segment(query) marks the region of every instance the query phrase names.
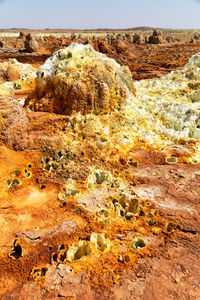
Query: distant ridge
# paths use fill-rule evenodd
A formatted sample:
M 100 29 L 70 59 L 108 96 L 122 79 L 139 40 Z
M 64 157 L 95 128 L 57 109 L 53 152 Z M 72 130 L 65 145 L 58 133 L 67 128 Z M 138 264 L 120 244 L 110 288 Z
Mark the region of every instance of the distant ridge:
M 36 32 L 58 32 L 62 33 L 67 32 L 108 32 L 117 32 L 136 31 L 151 31 L 157 29 L 166 29 L 164 28 L 158 28 L 146 26 L 142 26 L 138 27 L 126 28 L 124 29 L 120 28 L 116 29 L 108 28 L 87 29 L 73 29 L 69 28 L 63 29 L 52 29 L 48 28 L 40 29 L 19 28 L 1 29 L 0 28 L 0 32 L 17 32 L 21 31 Z
M 157 29 L 161 29 L 162 28 L 157 28 L 145 26 L 140 26 L 142 27 L 136 27 L 125 29 L 128 31 L 149 31 Z M 162 29 L 164 29 L 163 27 Z

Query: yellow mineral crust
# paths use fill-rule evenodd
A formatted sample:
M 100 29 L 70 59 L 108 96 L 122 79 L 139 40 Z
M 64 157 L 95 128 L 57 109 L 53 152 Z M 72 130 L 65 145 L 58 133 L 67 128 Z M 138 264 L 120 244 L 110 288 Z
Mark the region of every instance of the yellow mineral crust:
M 33 90 L 35 86 L 36 69 L 32 66 L 29 64 L 24 64 L 19 62 L 15 59 L 10 59 L 6 62 L 0 63 L 0 91 L 6 92 L 6 89 L 10 88 L 10 91 L 14 92 L 14 94 L 18 95 L 25 94 Z
M 13 91 L 13 83 L 11 82 L 6 82 L 1 84 L 0 85 L 0 93 L 2 96 L 6 96 L 7 97 L 11 96 L 11 95 Z
M 137 91 L 137 98 L 130 100 L 130 105 L 126 106 L 127 114 L 134 119 L 137 125 L 138 129 L 146 131 L 146 135 L 150 136 L 154 134 L 172 141 L 183 139 L 187 140 L 192 139 L 200 140 L 200 115 L 199 111 L 200 105 L 200 53 L 198 53 L 190 59 L 189 63 L 185 65 L 184 69 L 179 71 L 174 71 L 163 77 L 158 79 L 146 80 L 139 81 L 135 83 Z
M 37 72 L 36 85 L 35 91 L 27 98 L 26 105 L 35 110 L 46 111 L 69 115 L 75 112 L 81 112 L 84 114 L 90 112 L 97 114 L 102 113 L 107 113 L 119 108 L 129 95 L 135 95 L 135 89 L 133 85 L 131 73 L 127 67 L 121 67 L 118 63 L 102 54 L 97 52 L 89 45 L 75 44 L 71 44 L 70 46 L 53 54 Z

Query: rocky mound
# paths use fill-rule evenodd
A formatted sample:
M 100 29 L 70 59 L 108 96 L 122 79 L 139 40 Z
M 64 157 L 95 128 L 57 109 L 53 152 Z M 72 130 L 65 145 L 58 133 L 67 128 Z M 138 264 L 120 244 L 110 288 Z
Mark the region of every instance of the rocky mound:
M 107 113 L 119 108 L 122 104 L 130 95 L 134 95 L 135 91 L 132 81 L 131 73 L 127 67 L 122 67 L 112 59 L 108 58 L 104 55 L 97 52 L 89 45 L 72 44 L 67 48 L 55 52 L 37 72 L 36 85 L 34 93 L 29 96 L 26 102 L 26 105 L 37 111 L 45 111 L 68 115 L 80 111 L 84 113 L 92 112 L 96 114 L 103 113 Z

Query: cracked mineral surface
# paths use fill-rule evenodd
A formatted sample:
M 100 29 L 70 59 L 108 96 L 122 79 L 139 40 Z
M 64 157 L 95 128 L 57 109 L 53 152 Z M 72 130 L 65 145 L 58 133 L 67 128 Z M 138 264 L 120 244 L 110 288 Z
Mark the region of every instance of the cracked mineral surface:
M 0 299 L 116 299 L 149 299 L 199 299 L 200 289 L 199 257 L 200 227 L 200 166 L 200 53 L 193 55 L 183 69 L 174 71 L 163 77 L 133 82 L 129 69 L 121 66 L 112 59 L 95 51 L 90 45 L 75 44 L 57 51 L 39 68 L 12 60 L 0 64 L 0 181 L 1 185 L 0 202 L 0 228 L 1 234 L 0 295 Z M 102 40 L 101 48 L 106 47 Z

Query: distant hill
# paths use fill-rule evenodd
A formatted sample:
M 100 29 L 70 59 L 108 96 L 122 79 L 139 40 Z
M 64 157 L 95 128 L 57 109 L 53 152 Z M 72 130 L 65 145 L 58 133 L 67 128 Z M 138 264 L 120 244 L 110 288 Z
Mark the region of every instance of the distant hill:
M 106 28 L 88 29 L 73 29 L 69 28 L 63 29 L 52 29 L 48 28 L 42 29 L 37 29 L 19 28 L 1 29 L 0 28 L 0 32 L 18 32 L 22 31 L 35 32 L 50 32 L 54 33 L 56 32 L 60 33 L 69 32 L 117 32 L 136 31 L 151 31 L 157 29 L 162 29 L 160 28 L 155 28 L 147 26 L 142 26 L 138 27 L 134 27 L 125 29 L 120 28 L 118 29 Z
M 126 29 L 126 30 L 131 31 L 149 31 L 157 29 L 161 29 L 159 28 L 155 28 L 146 26 L 142 26 L 140 27 L 135 27 Z

